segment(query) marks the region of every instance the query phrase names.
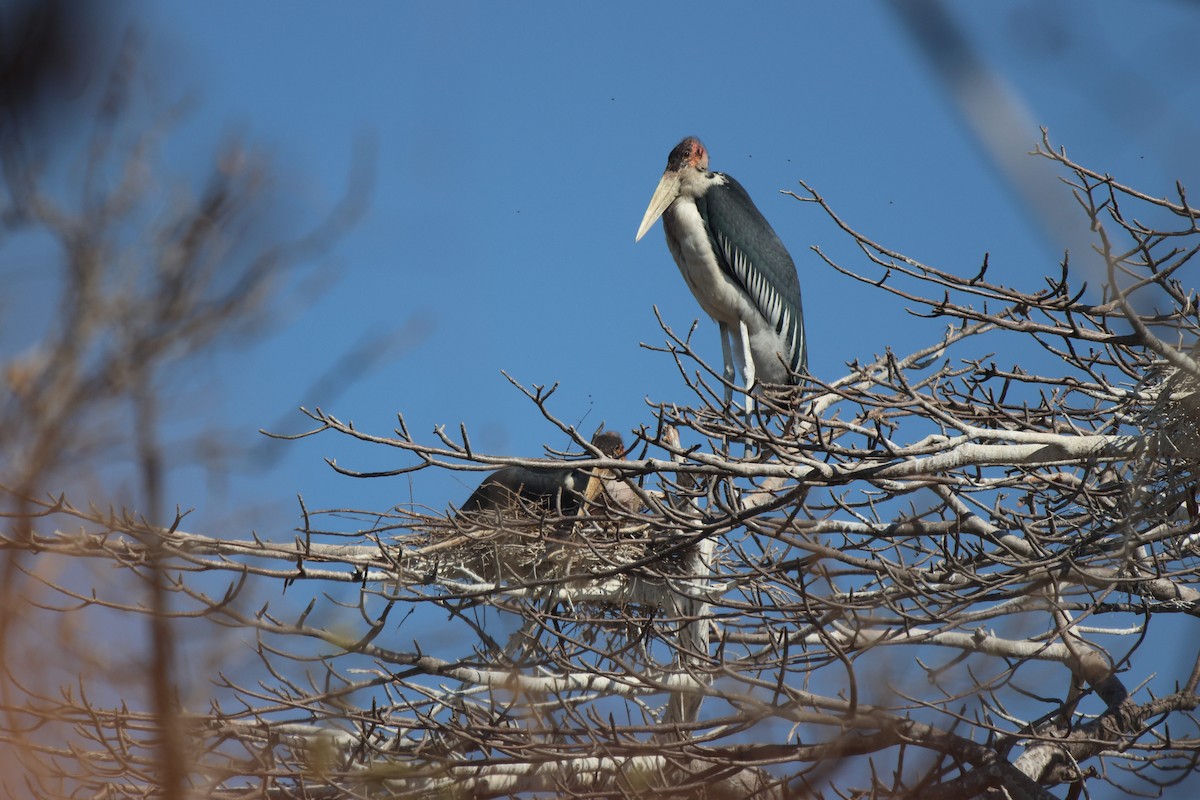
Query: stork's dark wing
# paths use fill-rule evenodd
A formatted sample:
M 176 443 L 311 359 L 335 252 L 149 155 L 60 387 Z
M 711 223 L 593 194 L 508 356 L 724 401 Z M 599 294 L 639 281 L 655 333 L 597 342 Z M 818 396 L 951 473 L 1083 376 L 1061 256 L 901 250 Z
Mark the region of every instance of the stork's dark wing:
M 574 513 L 579 507 L 586 478 L 581 471 L 568 468 L 533 468 L 511 466 L 500 469 L 488 476 L 462 505 L 460 512 L 476 512 L 519 507 L 523 504 L 539 506 L 548 512 L 561 508 L 564 513 Z
M 807 352 L 799 281 L 793 259 L 740 183 L 728 175 L 717 173 L 725 182 L 713 186 L 695 201 L 708 229 L 710 240 L 723 268 L 746 292 L 761 313 L 774 324 L 776 332 L 784 337 L 789 347 L 786 357 L 793 372 L 805 372 L 807 368 Z

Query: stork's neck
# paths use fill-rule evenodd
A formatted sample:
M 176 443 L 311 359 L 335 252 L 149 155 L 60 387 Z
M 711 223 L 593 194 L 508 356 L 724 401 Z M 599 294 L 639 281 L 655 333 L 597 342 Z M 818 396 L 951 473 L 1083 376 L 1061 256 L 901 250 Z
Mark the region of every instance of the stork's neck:
M 681 173 L 679 192 L 679 197 L 686 197 L 693 200 L 705 194 L 711 187 L 725 184 L 726 179 L 723 174 L 715 172 L 706 172 L 688 168 Z

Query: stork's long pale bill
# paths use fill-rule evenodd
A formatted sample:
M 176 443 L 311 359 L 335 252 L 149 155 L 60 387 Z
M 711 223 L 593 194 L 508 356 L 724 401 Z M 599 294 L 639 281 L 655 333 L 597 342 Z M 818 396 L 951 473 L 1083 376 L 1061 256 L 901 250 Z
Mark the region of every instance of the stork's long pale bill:
M 656 188 L 642 220 L 635 239 L 635 243 L 639 241 L 662 215 L 679 194 L 681 180 L 678 174 L 674 172 L 665 172 Z

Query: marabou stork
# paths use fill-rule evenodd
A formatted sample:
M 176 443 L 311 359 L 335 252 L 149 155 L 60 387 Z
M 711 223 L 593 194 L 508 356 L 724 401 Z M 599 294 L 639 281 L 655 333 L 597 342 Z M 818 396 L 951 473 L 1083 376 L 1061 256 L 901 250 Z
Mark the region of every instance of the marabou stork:
M 666 168 L 642 220 L 635 241 L 639 241 L 661 215 L 667 244 L 684 278 L 702 308 L 720 327 L 726 381 L 725 402 L 731 402 L 735 365 L 744 377 L 748 412 L 752 406 L 750 393 L 757 383 L 795 384 L 808 367 L 799 281 L 793 259 L 739 182 L 724 173 L 708 171 L 708 151 L 696 137 L 685 138 L 670 153 Z
M 559 512 L 568 516 L 576 514 L 585 502 L 594 502 L 605 489 L 606 484 L 611 478 L 607 470 L 588 471 L 567 466 L 559 467 L 536 467 L 508 466 L 491 473 L 462 505 L 460 512 L 471 514 L 508 510 L 540 511 L 544 513 Z M 592 444 L 607 458 L 624 458 L 625 451 L 621 435 L 613 431 L 600 430 L 592 439 Z

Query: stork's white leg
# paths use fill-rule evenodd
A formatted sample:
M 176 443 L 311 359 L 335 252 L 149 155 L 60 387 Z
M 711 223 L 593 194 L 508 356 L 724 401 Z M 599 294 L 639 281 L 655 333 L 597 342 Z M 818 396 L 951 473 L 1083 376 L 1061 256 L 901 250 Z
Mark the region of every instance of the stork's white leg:
M 739 341 L 741 356 L 741 367 L 745 382 L 745 410 L 748 423 L 754 408 L 754 400 L 752 392 L 755 386 L 756 372 L 750 347 L 748 328 L 743 320 L 739 320 Z
M 732 403 L 732 385 L 736 379 L 734 361 L 734 356 L 730 341 L 731 331 L 725 323 L 719 323 L 724 364 L 723 376 L 726 382 L 724 393 L 724 400 L 726 407 Z

